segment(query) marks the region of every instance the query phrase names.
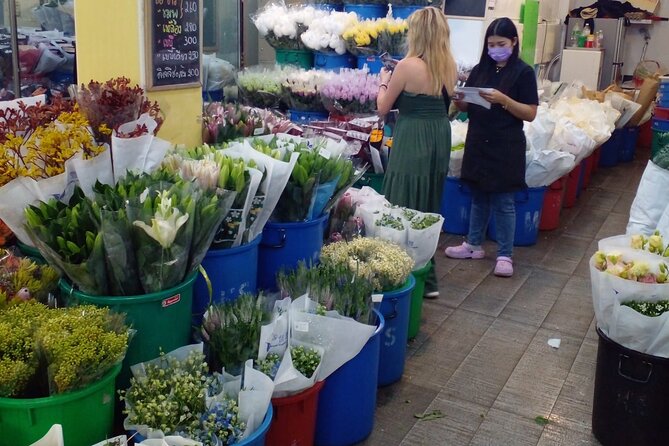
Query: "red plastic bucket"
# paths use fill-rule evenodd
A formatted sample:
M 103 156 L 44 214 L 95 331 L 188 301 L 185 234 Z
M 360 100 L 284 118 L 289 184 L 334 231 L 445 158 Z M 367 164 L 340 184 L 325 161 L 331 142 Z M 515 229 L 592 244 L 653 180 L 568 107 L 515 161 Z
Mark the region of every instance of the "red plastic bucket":
M 652 143 L 652 120 L 650 120 L 639 126 L 639 134 L 637 142 L 637 146 L 640 148 L 650 148 Z M 658 110 L 657 106 L 654 110 Z
M 565 198 L 564 196 L 563 207 L 566 208 L 570 208 L 574 206 L 576 202 L 578 193 L 578 186 L 582 163 L 578 163 L 575 167 L 567 176 Z
M 320 381 L 310 388 L 292 396 L 272 399 L 272 404 L 274 409 L 272 422 L 266 438 L 266 444 L 276 446 L 312 446 L 314 442 L 319 393 L 325 382 Z
M 593 169 L 595 161 L 595 154 L 594 152 L 585 158 L 585 163 L 584 168 L 585 166 L 582 188 L 586 190 L 590 182 Z
M 654 118 L 658 119 L 669 120 L 669 108 L 655 107 L 653 114 L 654 114 Z
M 594 174 L 599 168 L 599 164 L 601 153 L 601 146 L 598 146 L 593 153 L 593 160 L 592 173 Z
M 560 217 L 560 213 L 563 203 L 565 192 L 566 176 L 565 176 L 552 183 L 546 190 L 544 197 L 543 205 L 539 227 L 539 229 L 544 231 L 557 229 L 559 227 Z

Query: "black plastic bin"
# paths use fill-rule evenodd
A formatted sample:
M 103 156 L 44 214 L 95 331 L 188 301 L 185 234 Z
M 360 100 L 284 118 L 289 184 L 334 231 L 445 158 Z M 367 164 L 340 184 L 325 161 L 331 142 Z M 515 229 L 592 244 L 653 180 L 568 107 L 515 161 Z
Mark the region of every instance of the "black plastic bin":
M 598 327 L 597 332 L 599 336 L 593 406 L 592 429 L 595 436 L 604 446 L 652 446 L 669 445 L 669 359 L 648 355 L 626 348 L 607 337 Z

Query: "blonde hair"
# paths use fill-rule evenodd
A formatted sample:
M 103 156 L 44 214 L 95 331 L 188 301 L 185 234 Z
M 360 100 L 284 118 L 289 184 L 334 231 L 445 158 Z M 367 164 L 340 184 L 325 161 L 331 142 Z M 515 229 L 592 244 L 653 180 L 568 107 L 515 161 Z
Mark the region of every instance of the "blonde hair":
M 445 15 L 441 10 L 434 7 L 426 7 L 411 14 L 408 19 L 407 57 L 419 57 L 426 63 L 432 82 L 432 90 L 434 94 L 440 94 L 443 85 L 451 95 L 452 94 L 457 80 L 457 67 L 450 49 L 450 29 Z

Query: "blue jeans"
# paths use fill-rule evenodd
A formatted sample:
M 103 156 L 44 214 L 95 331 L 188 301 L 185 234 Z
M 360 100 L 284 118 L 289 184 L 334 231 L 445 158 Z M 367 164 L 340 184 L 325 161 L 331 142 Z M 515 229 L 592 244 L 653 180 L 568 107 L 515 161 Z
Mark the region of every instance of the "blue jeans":
M 491 215 L 491 209 L 494 213 L 495 219 L 495 229 L 498 245 L 498 256 L 512 257 L 515 231 L 515 221 L 516 217 L 515 208 L 514 193 L 485 193 L 472 188 L 472 203 L 471 207 L 469 232 L 467 237 L 469 245 L 480 246 L 485 238 L 486 231 Z

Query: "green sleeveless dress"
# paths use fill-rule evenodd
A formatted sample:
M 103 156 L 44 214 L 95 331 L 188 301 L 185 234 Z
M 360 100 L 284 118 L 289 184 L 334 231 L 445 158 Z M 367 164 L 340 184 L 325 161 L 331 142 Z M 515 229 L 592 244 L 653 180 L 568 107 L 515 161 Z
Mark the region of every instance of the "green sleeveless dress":
M 393 143 L 383 185 L 383 194 L 392 204 L 403 206 L 425 212 L 439 213 L 443 185 L 448 172 L 451 147 L 451 129 L 446 106 L 443 96 L 432 96 L 402 92 L 395 103 L 399 116 L 393 132 Z

